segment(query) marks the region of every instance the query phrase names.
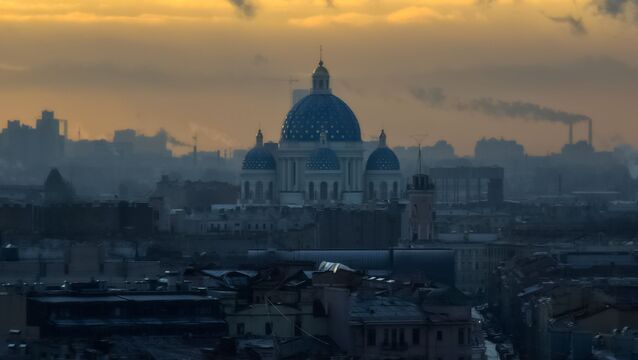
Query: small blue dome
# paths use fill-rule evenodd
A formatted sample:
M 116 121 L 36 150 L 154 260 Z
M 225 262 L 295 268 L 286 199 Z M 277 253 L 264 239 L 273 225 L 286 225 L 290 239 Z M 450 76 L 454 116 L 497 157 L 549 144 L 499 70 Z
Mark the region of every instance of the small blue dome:
M 276 163 L 274 158 L 272 154 L 267 149 L 262 146 L 257 146 L 248 151 L 244 158 L 242 166 L 242 170 L 276 170 Z
M 282 127 L 281 136 L 281 141 L 319 141 L 319 134 L 324 129 L 327 133 L 327 139 L 330 141 L 344 141 L 357 142 L 361 141 L 361 133 L 358 120 L 348 105 L 336 96 L 329 93 L 313 93 L 303 98 L 294 105 L 287 115 Z
M 335 152 L 329 148 L 322 147 L 317 149 L 316 149 L 306 163 L 306 170 L 340 170 L 339 160 Z
M 373 151 L 369 157 L 366 164 L 366 170 L 377 171 L 396 171 L 400 170 L 400 163 L 396 155 L 390 148 L 386 147 L 380 147 Z

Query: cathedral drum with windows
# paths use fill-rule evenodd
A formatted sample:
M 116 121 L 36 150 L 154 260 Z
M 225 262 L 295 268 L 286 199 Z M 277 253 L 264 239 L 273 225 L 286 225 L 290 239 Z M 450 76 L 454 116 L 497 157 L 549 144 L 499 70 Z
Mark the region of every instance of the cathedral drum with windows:
M 311 205 L 316 204 L 360 204 L 366 201 L 387 201 L 393 198 L 402 197 L 400 163 L 393 151 L 387 146 L 385 132 L 381 130 L 378 147 L 364 163 L 364 152 L 359 123 L 354 113 L 346 103 L 332 93 L 330 86 L 330 74 L 321 60 L 312 75 L 312 88 L 311 93 L 295 103 L 285 118 L 278 147 L 264 146 L 261 129 L 257 134 L 256 145 L 245 156 L 240 177 L 241 181 L 241 203 L 249 204 Z

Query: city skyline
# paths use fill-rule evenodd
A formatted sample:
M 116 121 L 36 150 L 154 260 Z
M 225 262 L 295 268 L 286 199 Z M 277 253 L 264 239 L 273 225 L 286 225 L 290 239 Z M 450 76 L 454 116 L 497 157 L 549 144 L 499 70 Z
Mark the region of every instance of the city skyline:
M 638 129 L 633 120 L 632 95 L 637 92 L 638 50 L 628 45 L 638 30 L 634 19 L 636 4 L 632 1 L 579 1 L 560 3 L 545 1 L 308 1 L 144 1 L 133 6 L 124 2 L 81 2 L 69 0 L 54 3 L 39 1 L 0 3 L 1 45 L 8 50 L 0 60 L 0 101 L 2 121 L 16 118 L 31 125 L 41 109 L 50 108 L 69 122 L 69 135 L 75 140 L 79 129 L 83 138 L 110 138 L 116 128 L 133 128 L 152 135 L 162 127 L 179 139 L 188 140 L 197 132 L 200 149 L 250 148 L 257 128 L 262 127 L 266 140 L 277 141 L 293 88 L 309 87 L 308 77 L 317 58 L 319 45 L 324 45 L 324 58 L 333 75 L 333 91 L 349 103 L 361 122 L 363 139 L 371 139 L 383 128 L 390 129 L 391 145 L 414 145 L 413 133 L 428 133 L 426 145 L 445 138 L 462 155 L 472 154 L 475 142 L 484 137 L 502 137 L 520 142 L 531 155 L 558 152 L 567 140 L 567 126 L 528 116 L 502 116 L 492 108 L 458 106 L 489 98 L 489 104 L 520 104 L 593 118 L 595 134 L 594 143 L 597 149 L 610 149 L 623 143 L 638 146 L 638 140 L 629 135 Z M 576 125 L 575 139 L 587 139 L 587 125 Z M 453 105 L 432 102 L 440 97 L 418 97 L 422 94 L 443 94 Z

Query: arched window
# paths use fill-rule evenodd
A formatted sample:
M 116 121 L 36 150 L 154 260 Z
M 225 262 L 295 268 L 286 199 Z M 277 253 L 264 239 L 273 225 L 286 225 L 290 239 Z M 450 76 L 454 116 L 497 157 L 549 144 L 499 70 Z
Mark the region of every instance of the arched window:
M 247 181 L 245 181 L 244 186 L 244 198 L 247 200 L 251 198 L 250 193 L 250 183 Z
M 311 200 L 315 200 L 314 185 L 313 181 L 312 183 L 311 181 L 308 186 L 308 199 Z
M 392 186 L 392 196 L 393 198 L 397 198 L 399 197 L 398 190 L 398 183 L 395 181 Z
M 274 190 L 274 186 L 272 181 L 271 180 L 268 184 L 267 196 L 267 200 L 268 200 L 272 201 L 273 199 L 274 193 L 273 195 Z
M 338 182 L 334 182 L 333 185 L 333 192 L 332 196 L 333 200 L 339 200 L 339 186 Z
M 375 193 L 374 184 L 373 182 L 369 182 L 368 190 L 369 194 L 369 199 L 374 199 L 375 197 Z
M 380 199 L 383 200 L 387 200 L 388 198 L 388 187 L 386 182 L 384 181 L 380 183 Z
M 320 199 L 323 200 L 328 200 L 328 185 L 325 181 L 320 183 Z
M 263 184 L 261 181 L 257 181 L 256 184 L 255 189 L 256 187 L 255 192 L 256 192 L 255 197 L 257 201 L 263 201 L 264 199 L 264 191 Z

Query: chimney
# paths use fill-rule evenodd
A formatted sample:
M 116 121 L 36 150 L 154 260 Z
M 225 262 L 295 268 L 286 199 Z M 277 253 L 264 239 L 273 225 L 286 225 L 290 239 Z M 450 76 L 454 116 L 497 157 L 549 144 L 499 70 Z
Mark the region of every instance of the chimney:
M 568 139 L 569 145 L 572 145 L 573 143 L 573 123 L 570 122 L 568 126 L 569 126 L 569 132 Z
M 593 128 L 592 119 L 589 119 L 588 126 L 588 141 L 591 148 L 593 149 Z

